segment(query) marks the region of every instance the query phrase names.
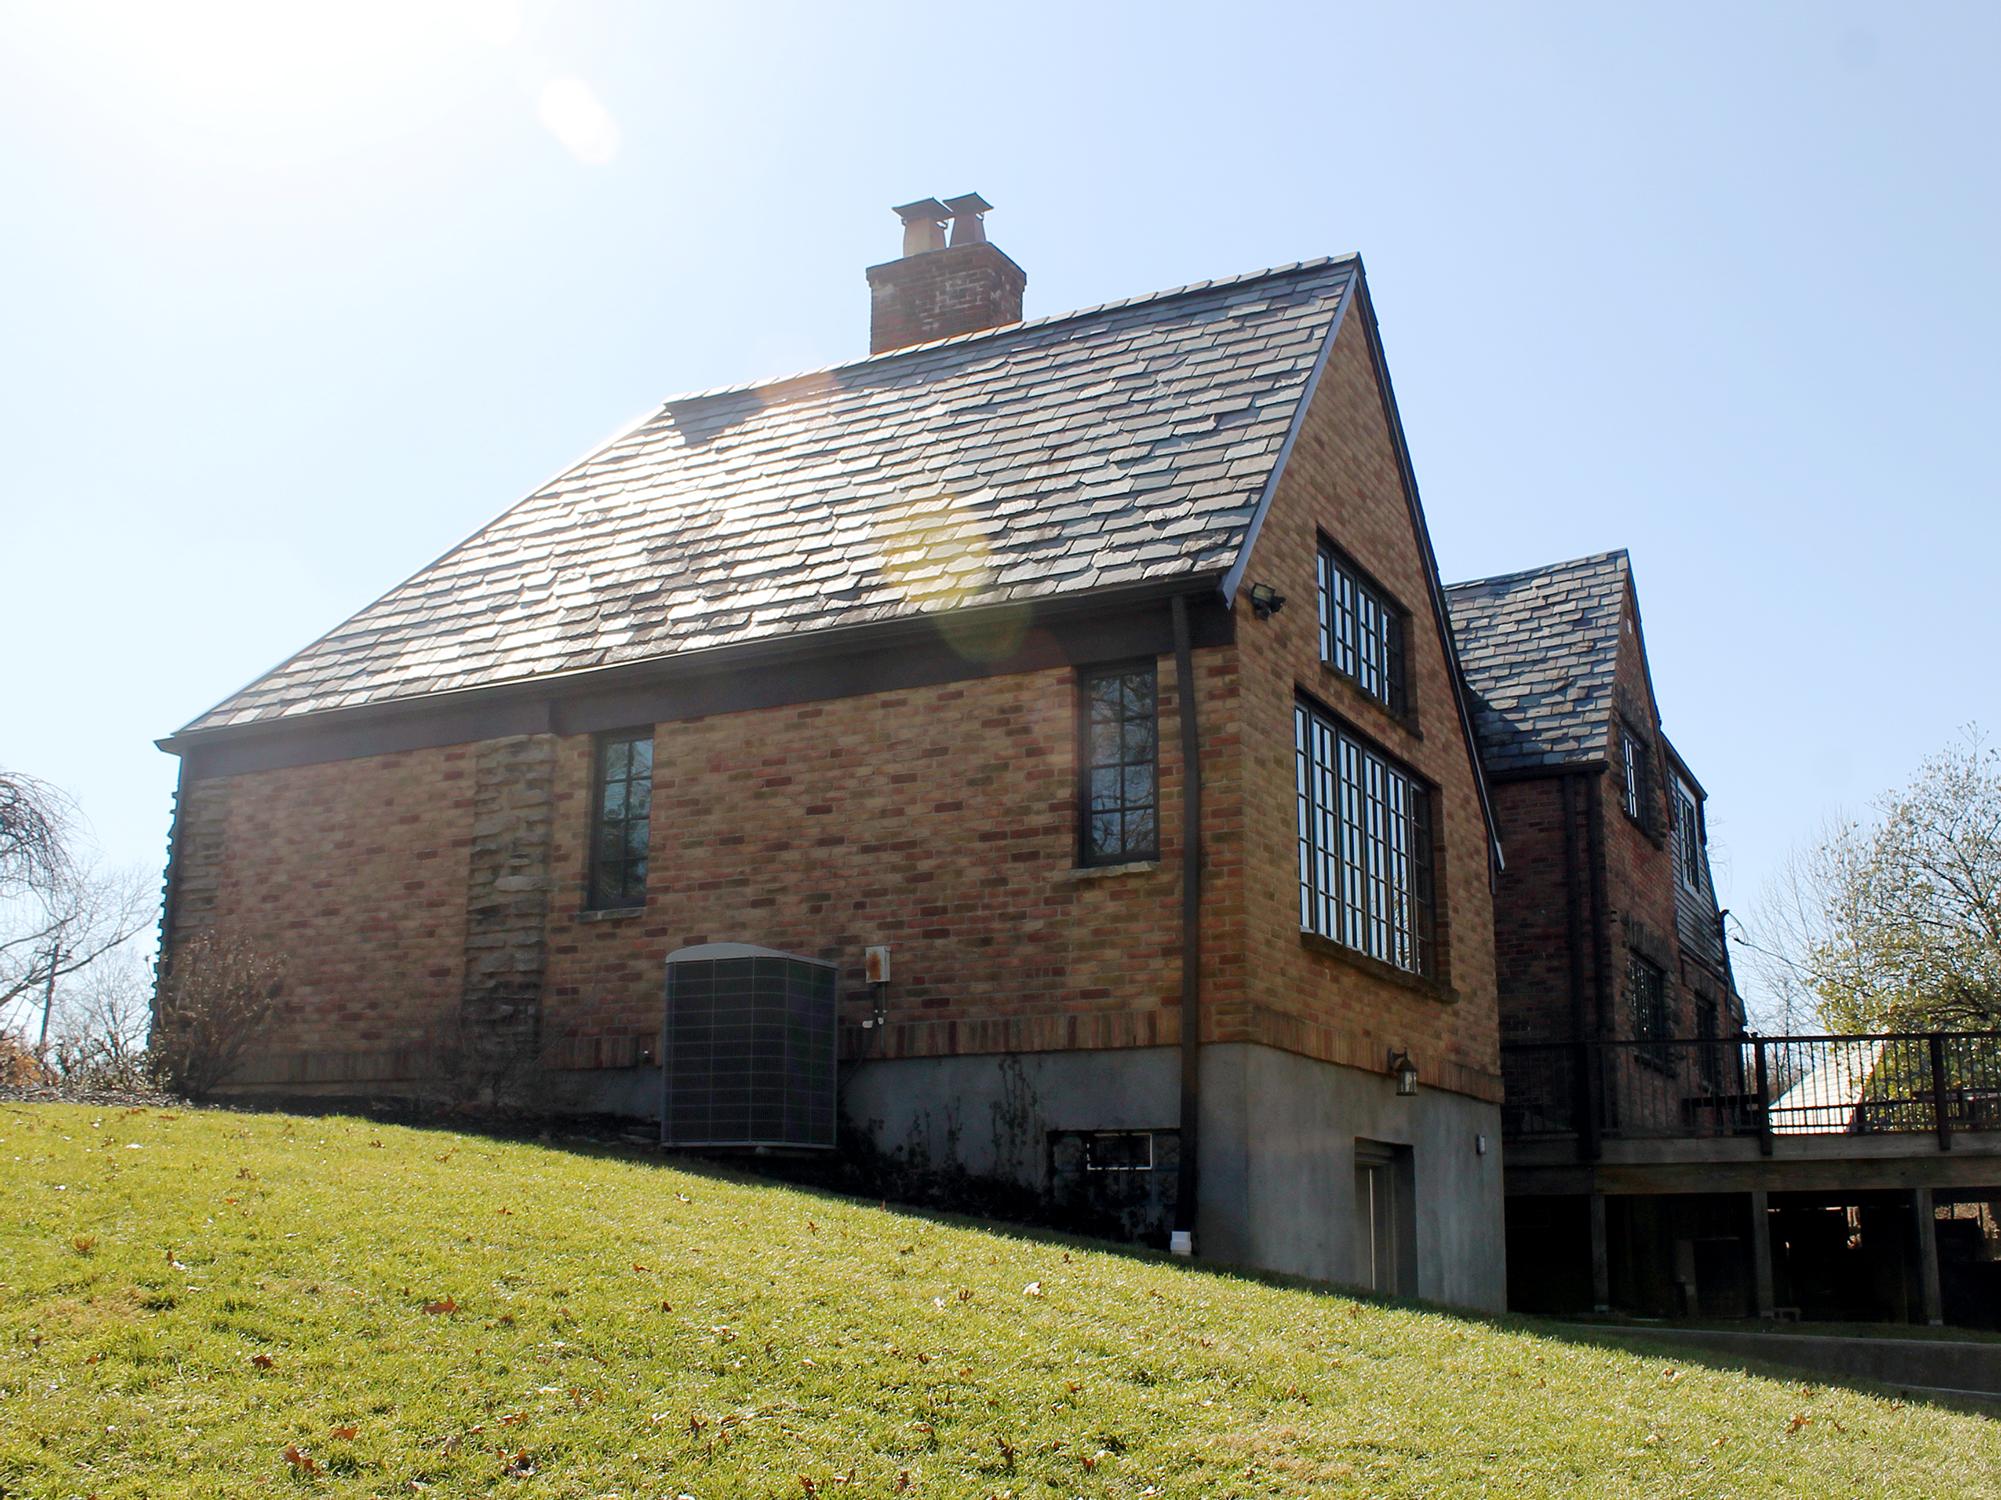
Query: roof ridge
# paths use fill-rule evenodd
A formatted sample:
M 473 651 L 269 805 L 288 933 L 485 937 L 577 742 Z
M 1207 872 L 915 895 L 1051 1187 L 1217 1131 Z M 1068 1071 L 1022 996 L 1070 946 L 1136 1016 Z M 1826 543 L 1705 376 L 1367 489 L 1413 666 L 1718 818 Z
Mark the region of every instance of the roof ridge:
M 1191 295 L 1243 285 L 1260 280 L 1315 271 L 1339 264 L 1359 264 L 1359 252 L 1344 252 L 1201 281 L 942 338 L 794 372 L 670 395 L 657 403 L 656 411 L 690 402 L 773 388 L 942 348 Z
M 1546 575 L 1616 560 L 1624 560 L 1630 567 L 1630 554 L 1628 548 L 1620 547 L 1592 554 L 1499 574 L 1487 575 L 1445 584 L 1447 592 L 1509 582 L 1541 575 Z

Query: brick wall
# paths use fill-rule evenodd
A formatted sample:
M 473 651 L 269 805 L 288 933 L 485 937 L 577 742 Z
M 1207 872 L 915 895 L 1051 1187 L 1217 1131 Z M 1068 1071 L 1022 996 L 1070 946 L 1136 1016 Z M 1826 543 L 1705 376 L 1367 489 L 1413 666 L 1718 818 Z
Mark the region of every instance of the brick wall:
M 1427 579 L 1359 309 L 1347 317 L 1254 550 L 1245 583 L 1269 582 L 1288 598 L 1284 610 L 1261 622 L 1240 599 L 1238 633 L 1243 679 L 1243 892 L 1249 973 L 1242 1000 L 1218 999 L 1217 1027 L 1231 1039 L 1262 1040 L 1380 1072 L 1392 1047 L 1410 1049 L 1427 1084 L 1498 1098 L 1498 1032 L 1488 836 L 1454 699 L 1446 651 L 1435 624 Z M 1292 713 L 1301 691 L 1317 700 L 1433 783 L 1440 950 L 1448 998 L 1383 976 L 1364 964 L 1305 945 L 1299 929 Z M 1417 725 L 1399 720 L 1319 662 L 1314 561 L 1321 531 L 1385 586 L 1411 615 L 1406 656 Z
M 1496 959 L 1502 1035 L 1505 1041 L 1547 1040 L 1572 1036 L 1570 908 L 1567 843 L 1575 855 L 1579 919 L 1589 911 L 1589 878 L 1584 846 L 1585 800 L 1579 787 L 1567 816 L 1561 776 L 1499 782 L 1492 790 L 1506 862 L 1496 895 Z M 1583 976 L 1588 985 L 1590 952 L 1586 945 Z
M 280 1009 L 245 1073 L 246 1081 L 325 1081 L 311 1070 L 292 1066 L 301 1056 L 351 1059 L 329 1076 L 395 1076 L 455 1016 L 463 990 L 473 808 L 472 747 L 449 747 L 262 772 L 190 784 L 184 795 L 174 871 L 173 936 L 215 922 L 290 958 Z
M 1179 1040 L 1181 770 L 1173 657 L 1159 659 L 1161 859 L 1142 868 L 1076 869 L 1074 673 L 1056 669 L 660 724 L 656 729 L 648 903 L 632 913 L 584 911 L 593 742 L 589 736 L 531 737 L 196 781 L 187 792 L 175 869 L 176 931 L 219 920 L 291 955 L 293 982 L 254 1081 L 350 1081 L 408 1075 L 409 1053 L 465 1014 L 534 1023 L 547 1067 L 631 1066 L 657 1045 L 664 955 L 695 942 L 747 941 L 837 962 L 851 1023 L 869 1014 L 860 961 L 867 944 L 892 945 L 889 1027 L 869 1040 L 873 1056 L 1166 1044 Z M 1204 728 L 1208 899 L 1203 916 L 1209 993 L 1226 998 L 1242 988 L 1235 653 L 1218 647 L 1195 653 Z
M 1178 1039 L 1181 766 L 1174 728 L 1178 692 L 1171 656 L 1159 660 L 1162 858 L 1155 867 L 1097 873 L 1076 870 L 1074 673 L 1060 669 L 661 724 L 656 729 L 649 902 L 637 913 L 584 913 L 590 741 L 563 740 L 559 754 L 553 902 L 544 1024 L 552 1059 L 579 1065 L 624 1059 L 659 1027 L 661 958 L 683 945 L 742 940 L 838 963 L 847 1021 L 869 1014 L 861 965 L 866 945 L 892 946 L 889 1028 L 870 1042 L 873 1056 L 1163 1043 Z M 1226 753 L 1235 686 L 1225 650 L 1198 652 L 1204 718 L 1220 732 L 1206 747 L 1214 859 L 1230 847 Z M 1225 961 L 1234 943 L 1227 875 L 1218 869 L 1204 936 L 1212 956 Z

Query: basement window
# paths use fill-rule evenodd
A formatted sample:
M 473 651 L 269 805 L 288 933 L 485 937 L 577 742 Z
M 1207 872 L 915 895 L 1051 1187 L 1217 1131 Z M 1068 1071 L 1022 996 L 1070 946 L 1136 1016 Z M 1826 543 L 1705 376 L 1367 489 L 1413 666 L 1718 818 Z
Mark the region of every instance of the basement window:
M 600 735 L 596 745 L 587 904 L 592 911 L 639 907 L 646 902 L 654 731 L 649 727 Z
M 1323 542 L 1318 552 L 1317 569 L 1320 651 L 1322 660 L 1337 673 L 1350 679 L 1362 692 L 1401 717 L 1406 711 L 1404 647 L 1405 612 L 1338 550 Z
M 1156 670 L 1151 661 L 1085 670 L 1079 678 L 1078 744 L 1079 860 L 1086 867 L 1150 861 L 1158 857 L 1158 750 Z
M 1152 1133 L 1147 1131 L 1121 1131 L 1117 1132 L 1096 1132 L 1086 1137 L 1084 1168 L 1091 1172 L 1151 1171 L 1154 1165 Z
M 1435 970 L 1433 854 L 1429 792 L 1415 776 L 1330 717 L 1303 702 L 1295 704 L 1295 752 L 1300 926 L 1304 929 L 1413 974 L 1429 975 Z

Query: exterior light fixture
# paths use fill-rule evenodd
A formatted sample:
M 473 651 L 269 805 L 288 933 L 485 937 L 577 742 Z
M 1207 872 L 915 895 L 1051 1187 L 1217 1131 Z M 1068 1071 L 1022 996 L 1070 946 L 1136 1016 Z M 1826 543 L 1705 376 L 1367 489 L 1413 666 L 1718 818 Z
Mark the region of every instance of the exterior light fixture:
M 1267 619 L 1281 610 L 1287 599 L 1268 583 L 1257 583 L 1249 590 L 1249 598 L 1256 616 L 1260 620 Z
M 1388 1072 L 1395 1078 L 1395 1094 L 1400 1097 L 1412 1097 L 1418 1093 L 1418 1070 L 1408 1051 L 1392 1049 L 1388 1063 Z

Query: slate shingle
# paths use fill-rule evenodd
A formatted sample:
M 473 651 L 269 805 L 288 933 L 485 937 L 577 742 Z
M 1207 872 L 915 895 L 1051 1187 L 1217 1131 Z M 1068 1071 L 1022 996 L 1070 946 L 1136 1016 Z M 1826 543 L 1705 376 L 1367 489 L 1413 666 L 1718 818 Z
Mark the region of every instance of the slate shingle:
M 1446 596 L 1460 662 L 1473 702 L 1473 715 L 1483 763 L 1490 773 L 1606 757 L 1623 607 L 1629 576 L 1628 553 L 1618 550 L 1526 571 L 1448 585 Z
M 396 589 L 188 726 L 202 731 L 968 606 L 1027 600 L 1228 568 L 1237 552 L 1357 262 L 1344 256 L 1208 283 L 881 355 L 785 380 L 676 397 Z

